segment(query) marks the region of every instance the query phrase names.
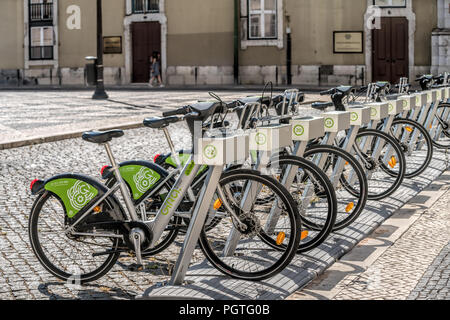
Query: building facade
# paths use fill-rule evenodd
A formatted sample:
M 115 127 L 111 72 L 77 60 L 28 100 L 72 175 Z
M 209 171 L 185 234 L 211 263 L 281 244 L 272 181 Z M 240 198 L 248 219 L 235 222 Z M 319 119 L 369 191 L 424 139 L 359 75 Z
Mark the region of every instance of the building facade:
M 149 75 L 149 57 L 157 52 L 161 55 L 163 80 L 170 85 L 229 85 L 237 80 L 242 84 L 262 84 L 270 80 L 276 84 L 321 85 L 346 84 L 361 84 L 376 80 L 396 81 L 401 76 L 413 77 L 421 73 L 450 71 L 448 52 L 450 48 L 450 0 L 188 0 L 103 0 L 104 71 L 106 85 L 116 85 L 147 82 Z M 0 5 L 0 85 L 82 85 L 86 83 L 86 57 L 96 55 L 96 0 L 1 0 Z

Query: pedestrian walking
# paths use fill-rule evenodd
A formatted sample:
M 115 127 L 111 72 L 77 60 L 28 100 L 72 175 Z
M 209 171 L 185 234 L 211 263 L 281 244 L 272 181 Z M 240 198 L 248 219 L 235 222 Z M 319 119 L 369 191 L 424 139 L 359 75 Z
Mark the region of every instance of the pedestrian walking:
M 150 59 L 151 59 L 150 79 L 149 84 L 150 87 L 153 87 L 153 83 L 156 79 L 157 82 L 157 85 L 161 87 L 165 87 L 164 86 L 162 83 L 160 68 L 160 62 L 154 54 Z

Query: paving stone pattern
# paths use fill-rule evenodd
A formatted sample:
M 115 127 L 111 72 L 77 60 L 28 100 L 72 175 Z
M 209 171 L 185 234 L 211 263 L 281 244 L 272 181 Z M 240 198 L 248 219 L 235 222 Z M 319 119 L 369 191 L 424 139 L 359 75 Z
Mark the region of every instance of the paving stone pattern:
M 92 100 L 92 91 L 0 91 L 0 106 L 2 111 L 0 115 L 0 143 L 70 132 L 81 132 L 85 130 L 118 125 L 131 122 L 140 123 L 145 117 L 159 115 L 165 111 L 201 100 L 212 100 L 211 96 L 206 91 L 109 91 L 109 100 Z M 225 102 L 249 95 L 256 95 L 257 91 L 221 91 L 216 92 Z M 309 95 L 309 99 L 318 99 L 319 96 Z
M 440 300 L 450 300 L 450 272 L 449 268 L 450 264 L 450 241 L 441 251 L 431 264 L 418 282 L 417 285 L 407 298 L 410 299 L 418 299 L 423 300 L 427 299 Z M 448 206 L 446 210 L 450 209 Z
M 105 152 L 102 148 L 79 139 L 69 139 L 61 141 L 5 150 L 0 151 L 0 299 L 132 299 L 139 295 L 186 295 L 217 299 L 282 299 L 304 286 L 377 227 L 396 210 L 437 177 L 447 166 L 444 154 L 437 151 L 429 168 L 420 177 L 405 181 L 402 187 L 391 197 L 382 201 L 368 202 L 367 209 L 353 225 L 330 236 L 325 243 L 308 253 L 296 257 L 290 265 L 280 274 L 270 279 L 257 283 L 236 280 L 228 278 L 214 269 L 205 261 L 201 252 L 196 250 L 186 280 L 190 283 L 183 287 L 160 287 L 161 282 L 168 280 L 182 242 L 181 237 L 163 253 L 148 259 L 149 265 L 145 271 L 136 273 L 129 270 L 129 266 L 136 261 L 125 254 L 108 274 L 95 282 L 81 287 L 69 285 L 54 278 L 42 267 L 33 254 L 28 237 L 28 217 L 34 200 L 29 191 L 29 184 L 35 178 L 47 178 L 56 174 L 73 171 L 90 175 L 99 178 L 99 170 L 107 161 Z M 168 151 L 162 132 L 145 128 L 126 130 L 125 136 L 113 142 L 112 147 L 118 161 L 134 159 L 151 159 L 156 152 Z M 171 129 L 177 148 L 191 148 L 191 143 L 187 128 L 181 125 Z M 7 126 L 14 128 L 13 121 Z M 20 116 L 15 120 L 21 122 Z

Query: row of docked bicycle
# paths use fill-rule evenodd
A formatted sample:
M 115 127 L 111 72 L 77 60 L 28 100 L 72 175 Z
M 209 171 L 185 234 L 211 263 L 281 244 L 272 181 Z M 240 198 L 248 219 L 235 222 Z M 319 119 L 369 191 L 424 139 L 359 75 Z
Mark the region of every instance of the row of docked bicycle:
M 142 270 L 145 257 L 158 254 L 172 244 L 178 236 L 184 235 L 184 241 L 170 280 L 171 284 L 182 284 L 197 243 L 212 266 L 231 277 L 256 281 L 271 277 L 284 269 L 296 255 L 309 251 L 323 243 L 330 233 L 348 227 L 363 213 L 367 200 L 380 200 L 392 195 L 404 181 L 424 173 L 432 158 L 434 148 L 449 148 L 450 94 L 447 74 L 436 77 L 426 75 L 417 79 L 424 90 L 412 93 L 407 79 L 403 78 L 397 86 L 382 81 L 360 88 L 341 86 L 320 93 L 331 96 L 332 103 L 317 102 L 311 105 L 314 115 L 304 116 L 304 94 L 295 89 L 287 90 L 283 94 L 248 97 L 227 103 L 211 92 L 214 101 L 201 102 L 163 113 L 163 117 L 149 118 L 143 122 L 146 127 L 163 130 L 171 152 L 155 156 L 154 161 L 132 160 L 117 164 L 110 145 L 111 140 L 125 135 L 122 130 L 85 132 L 82 137 L 86 141 L 103 145 L 112 165 L 101 168 L 103 183 L 85 175 L 70 173 L 57 175 L 46 180 L 34 180 L 30 187 L 36 198 L 30 214 L 29 234 L 32 247 L 38 259 L 49 272 L 60 279 L 84 283 L 98 279 L 109 271 L 122 253 L 132 253 L 136 258 L 135 270 Z M 176 150 L 168 129 L 169 125 L 185 121 L 192 136 L 193 150 Z M 334 106 L 335 111 L 324 112 Z

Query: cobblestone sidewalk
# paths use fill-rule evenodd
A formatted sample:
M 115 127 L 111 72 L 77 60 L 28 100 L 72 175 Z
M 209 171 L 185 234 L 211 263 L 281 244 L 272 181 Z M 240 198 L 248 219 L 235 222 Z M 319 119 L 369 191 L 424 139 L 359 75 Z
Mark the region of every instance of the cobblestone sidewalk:
M 425 210 L 420 216 L 398 240 L 394 243 L 365 270 L 355 270 L 354 266 L 347 265 L 356 275 L 349 276 L 350 280 L 344 279 L 337 284 L 333 284 L 330 274 L 320 277 L 302 291 L 298 292 L 292 299 L 309 299 L 315 296 L 322 299 L 316 295 L 328 287 L 335 286 L 336 294 L 331 298 L 337 300 L 382 300 L 431 299 L 450 300 L 450 187 L 447 182 L 446 191 L 433 206 Z M 380 229 L 388 229 L 390 225 L 388 220 Z M 355 259 L 349 258 L 342 263 L 346 265 Z M 381 235 L 376 240 L 383 242 L 383 236 Z M 370 251 L 368 247 L 366 251 Z
M 0 115 L 0 145 L 10 142 L 64 134 L 85 131 L 92 129 L 119 126 L 133 124 L 140 124 L 145 117 L 160 115 L 165 111 L 201 100 L 212 100 L 211 96 L 205 91 L 152 91 L 109 91 L 109 100 L 91 100 L 92 92 L 88 91 L 0 91 L 0 106 L 2 111 Z M 256 91 L 224 91 L 215 93 L 225 101 L 229 101 L 250 95 L 260 94 Z M 323 99 L 325 98 L 315 95 L 308 95 L 308 99 Z

